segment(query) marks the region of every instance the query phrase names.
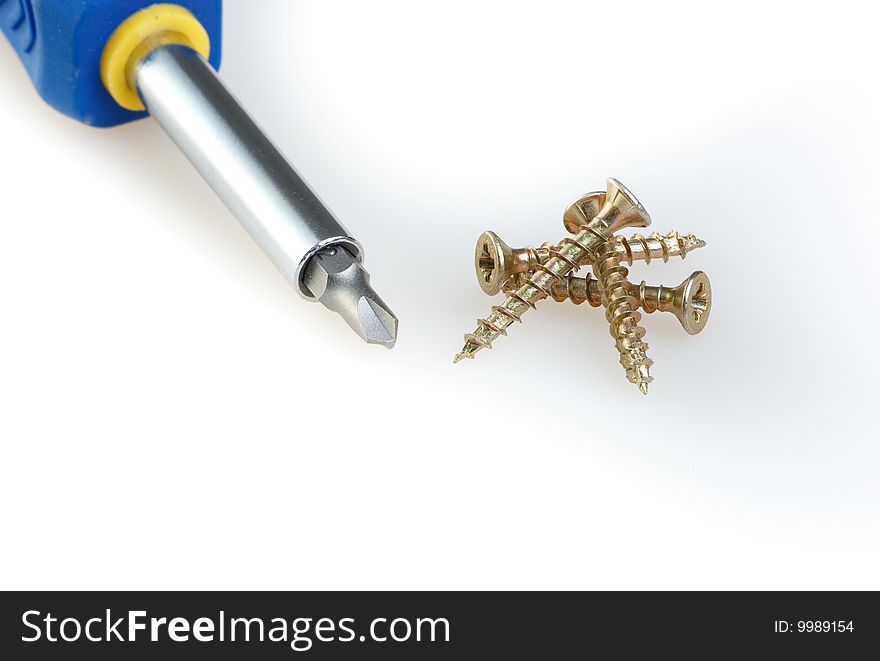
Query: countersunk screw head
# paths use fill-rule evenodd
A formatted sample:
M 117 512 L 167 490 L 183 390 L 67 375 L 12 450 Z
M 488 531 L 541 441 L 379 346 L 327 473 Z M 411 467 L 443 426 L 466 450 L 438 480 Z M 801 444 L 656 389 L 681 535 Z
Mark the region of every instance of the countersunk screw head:
M 476 269 L 479 276 L 479 283 L 482 289 L 486 294 L 495 295 L 501 292 L 505 281 L 513 271 L 513 250 L 495 232 L 487 231 L 480 236 L 477 243 L 475 253 Z
M 605 205 L 606 195 L 605 191 L 590 192 L 570 205 L 563 214 L 563 221 L 566 228 L 571 234 L 577 234 L 581 228 L 595 218 Z
M 628 227 L 648 227 L 651 223 L 650 216 L 643 206 L 633 194 L 620 182 L 614 178 L 609 178 L 605 204 L 599 214 L 607 226 L 611 234 Z
M 576 234 L 597 218 L 601 218 L 609 233 L 613 234 L 626 227 L 648 227 L 651 223 L 650 216 L 635 196 L 617 179 L 609 178 L 607 182 L 607 191 L 588 193 L 570 206 L 564 213 L 564 224 L 569 232 Z
M 676 316 L 687 333 L 695 335 L 701 332 L 707 324 L 712 304 L 712 295 L 710 282 L 708 276 L 703 271 L 696 271 L 678 286 L 671 290 L 673 300 L 668 310 Z

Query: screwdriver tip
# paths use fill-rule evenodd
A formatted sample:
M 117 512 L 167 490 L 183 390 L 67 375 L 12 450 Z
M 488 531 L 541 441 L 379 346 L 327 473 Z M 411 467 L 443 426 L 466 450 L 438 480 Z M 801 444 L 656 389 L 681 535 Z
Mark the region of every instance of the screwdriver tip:
M 393 348 L 397 340 L 398 328 L 398 319 L 370 285 L 370 275 L 357 260 L 342 246 L 331 246 L 320 252 L 311 259 L 305 270 L 305 284 L 318 301 L 331 310 L 338 313 L 355 332 L 368 343 Z
M 390 310 L 385 307 L 381 300 L 377 297 L 362 296 L 359 300 L 357 306 L 358 326 L 355 330 L 369 343 L 382 345 L 390 349 L 394 347 L 397 339 L 398 325 L 398 320 Z

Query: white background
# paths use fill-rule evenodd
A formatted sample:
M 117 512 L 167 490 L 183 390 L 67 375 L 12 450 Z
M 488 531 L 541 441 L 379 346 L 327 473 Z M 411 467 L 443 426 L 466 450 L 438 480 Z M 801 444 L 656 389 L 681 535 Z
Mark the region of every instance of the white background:
M 335 315 L 298 298 L 152 121 L 103 131 L 80 126 L 42 103 L 8 45 L 0 46 L 0 522 L 0 582 L 4 588 L 403 588 L 880 588 L 880 456 L 876 434 L 878 229 L 875 190 L 880 164 L 877 18 L 864 2 L 467 2 L 227 0 L 224 78 L 365 248 L 373 282 L 401 319 L 400 343 L 392 352 L 362 343 Z M 684 261 L 634 268 L 632 279 L 675 285 L 696 268 L 711 275 L 716 303 L 706 332 L 689 338 L 668 314 L 645 318 L 656 381 L 645 398 L 624 378 L 601 310 L 547 302 L 475 361 L 452 366 L 462 337 L 491 306 L 472 274 L 473 243 L 489 227 L 517 246 L 562 238 L 561 211 L 581 193 L 603 187 L 606 176 L 617 176 L 635 192 L 654 217 L 653 230 L 694 232 L 710 244 Z

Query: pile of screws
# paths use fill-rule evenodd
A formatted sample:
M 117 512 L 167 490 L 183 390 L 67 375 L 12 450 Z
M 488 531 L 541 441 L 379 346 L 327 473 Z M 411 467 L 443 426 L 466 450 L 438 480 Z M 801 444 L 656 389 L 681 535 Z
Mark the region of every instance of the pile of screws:
M 697 271 L 676 287 L 634 285 L 628 281 L 629 271 L 624 265 L 661 259 L 666 263 L 673 256 L 684 258 L 691 251 L 706 244 L 692 235 L 683 236 L 674 231 L 664 235 L 653 233 L 646 237 L 636 233 L 628 238 L 616 236 L 617 231 L 629 227 L 646 228 L 652 221 L 643 206 L 620 182 L 611 178 L 606 191 L 587 194 L 570 206 L 564 214 L 564 226 L 573 235 L 556 244 L 546 243 L 537 248 L 512 249 L 493 232 L 486 232 L 478 239 L 475 265 L 481 288 L 490 296 L 505 292 L 507 299 L 503 305 L 493 307 L 490 317 L 478 321 L 478 328 L 465 336 L 465 345 L 454 361 L 470 358 L 502 336 L 513 322 L 521 322 L 524 313 L 545 298 L 605 308 L 607 320 L 628 380 L 646 394 L 651 381 L 650 368 L 653 362 L 648 356 L 639 308 L 648 313 L 662 311 L 674 314 L 688 334 L 697 334 L 706 326 L 711 307 L 711 286 L 705 273 Z M 574 274 L 579 267 L 592 265 L 593 276 L 579 277 Z

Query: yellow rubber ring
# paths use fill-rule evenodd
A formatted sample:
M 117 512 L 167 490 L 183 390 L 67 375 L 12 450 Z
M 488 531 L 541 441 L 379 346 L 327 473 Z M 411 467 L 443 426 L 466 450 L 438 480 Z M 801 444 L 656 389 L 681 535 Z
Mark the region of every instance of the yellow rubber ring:
M 139 54 L 144 55 L 147 51 L 142 48 L 147 42 L 154 41 L 158 43 L 177 43 L 190 47 L 208 60 L 210 53 L 210 38 L 206 30 L 190 11 L 180 6 L 172 4 L 156 4 L 137 12 L 124 21 L 114 32 L 105 46 L 100 63 L 101 78 L 106 88 L 117 103 L 128 110 L 143 111 L 145 107 L 129 79 L 129 72 L 133 57 Z

